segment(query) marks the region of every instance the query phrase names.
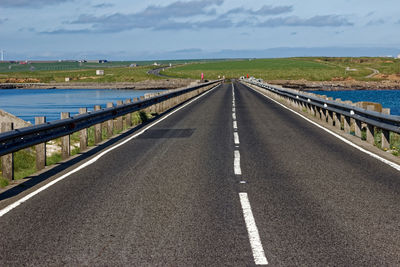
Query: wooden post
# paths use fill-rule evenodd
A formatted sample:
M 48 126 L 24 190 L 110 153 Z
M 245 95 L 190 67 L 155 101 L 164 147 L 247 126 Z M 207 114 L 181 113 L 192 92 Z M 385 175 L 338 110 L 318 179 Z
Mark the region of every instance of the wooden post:
M 382 149 L 390 149 L 390 131 L 382 129 L 382 137 L 381 141 Z
M 351 118 L 346 116 L 344 116 L 344 129 L 345 133 L 350 133 L 351 129 Z
M 374 135 L 374 126 L 372 125 L 367 124 L 366 131 L 367 129 L 367 142 L 373 145 L 375 144 Z
M 333 114 L 335 126 L 338 130 L 341 130 L 341 124 L 340 115 L 335 112 Z
M 385 114 L 390 115 L 390 108 L 382 108 L 382 113 Z
M 111 119 L 107 121 L 107 137 L 110 138 L 113 136 L 114 123 L 114 119 Z M 111 102 L 108 102 L 106 107 L 109 108 L 113 107 L 115 105 Z
M 35 146 L 36 154 L 36 167 L 37 171 L 44 169 L 46 165 L 46 143 L 42 143 Z M 35 117 L 35 125 L 46 123 L 46 117 Z
M 4 179 L 6 179 L 10 181 L 14 180 L 14 155 L 15 154 L 11 153 L 1 157 L 2 165 L 2 175 Z M 9 122 L 3 122 L 2 124 L 1 122 L 0 132 L 2 133 L 10 131 L 14 129 L 14 124 Z
M 119 132 L 123 131 L 123 116 L 119 116 L 121 117 L 117 117 L 116 130 Z M 123 105 L 123 101 L 119 100 L 117 102 L 117 106 L 119 106 Z
M 333 117 L 333 113 L 332 111 L 328 111 L 327 109 L 327 113 L 328 121 L 327 121 L 329 125 L 333 126 L 334 124 Z
M 324 108 L 320 108 L 320 118 L 325 124 L 327 120 L 326 115 L 326 110 Z
M 67 159 L 70 155 L 70 135 L 66 135 L 68 136 L 61 137 L 61 155 L 62 159 Z M 61 115 L 61 119 L 66 119 L 70 117 L 70 113 L 68 112 L 62 112 Z
M 126 116 L 126 124 L 127 128 L 130 128 L 132 125 L 132 114 L 130 113 L 129 112 Z M 132 102 L 132 100 L 130 99 L 126 99 L 125 102 L 125 104 L 128 104 Z
M 311 111 L 311 115 L 315 117 L 317 116 L 317 107 L 311 104 L 310 105 Z
M 96 145 L 102 142 L 102 124 L 100 123 L 95 125 L 94 126 L 94 141 L 95 145 Z M 95 111 L 101 110 L 101 106 L 99 105 L 95 105 L 94 108 Z
M 87 128 L 80 130 L 80 150 L 81 152 L 86 150 L 88 145 L 88 132 Z M 87 113 L 87 108 L 80 108 L 79 110 L 79 114 L 83 114 Z
M 362 125 L 361 121 L 357 120 L 355 120 L 355 136 L 356 136 L 361 138 L 362 136 L 362 131 L 361 133 Z

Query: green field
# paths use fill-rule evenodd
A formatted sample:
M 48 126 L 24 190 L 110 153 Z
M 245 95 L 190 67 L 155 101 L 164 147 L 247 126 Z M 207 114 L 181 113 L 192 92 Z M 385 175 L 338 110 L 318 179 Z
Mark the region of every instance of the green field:
M 202 60 L 163 60 L 159 61 L 119 61 L 103 63 L 56 62 L 52 63 L 31 63 L 25 64 L 4 62 L 0 62 L 0 83 L 37 83 L 64 82 L 66 77 L 69 77 L 71 82 L 97 82 L 101 83 L 108 82 L 135 82 L 147 80 L 163 79 L 146 73 L 151 69 L 156 67 L 152 64 L 155 62 L 163 66 L 183 64 L 197 62 L 202 62 Z M 95 69 L 100 69 L 105 70 L 105 76 L 95 76 Z M 139 67 L 128 67 L 134 63 Z
M 389 58 L 283 58 L 279 59 L 214 60 L 169 60 L 157 61 L 158 63 L 166 65 L 172 64 L 177 66 L 166 70 L 161 73 L 174 77 L 200 79 L 201 72 L 205 74 L 205 79 L 212 80 L 219 77 L 234 78 L 247 75 L 266 80 L 293 80 L 326 81 L 356 80 L 363 81 L 378 81 L 386 79 L 393 80 L 400 80 L 400 60 Z M 0 83 L 45 82 L 64 82 L 66 77 L 70 78 L 72 82 L 135 82 L 152 79 L 161 79 L 147 73 L 153 66 L 154 61 L 119 61 L 121 62 L 93 63 L 65 62 L 20 64 L 0 63 Z M 105 69 L 105 76 L 95 76 L 95 69 Z M 370 68 L 378 70 L 379 74 L 371 78 L 366 77 L 374 72 Z M 132 69 L 128 66 L 134 62 L 140 66 Z
M 384 77 L 365 78 L 374 71 L 367 68 L 373 68 L 379 70 L 381 74 L 400 74 L 400 60 L 384 58 L 286 58 L 282 59 L 268 59 L 238 60 L 202 63 L 195 63 L 168 69 L 161 73 L 172 76 L 196 79 L 200 78 L 201 73 L 204 73 L 205 79 L 212 80 L 224 76 L 227 78 L 236 78 L 247 75 L 252 76 L 266 80 L 296 80 L 323 81 L 352 79 L 359 80 L 382 80 Z M 345 68 L 354 69 L 349 71 Z
M 108 82 L 135 82 L 153 79 L 161 79 L 158 77 L 146 73 L 154 67 L 149 66 L 143 66 L 134 68 L 124 67 L 117 67 L 85 69 L 69 70 L 51 70 L 27 71 L 4 73 L 0 73 L 0 83 L 21 83 L 25 82 L 29 83 L 42 82 L 40 83 L 57 82 L 64 82 L 66 77 L 70 77 L 70 82 L 97 82 L 101 83 Z M 96 69 L 102 69 L 106 72 L 104 76 L 96 76 Z
M 4 62 L 0 62 L 0 73 L 28 72 L 39 71 L 59 71 L 76 70 L 80 70 L 98 68 L 103 69 L 119 67 L 128 67 L 134 63 L 138 66 L 151 66 L 155 62 L 162 65 L 169 65 L 170 63 L 174 65 L 197 62 L 201 62 L 201 60 L 163 60 L 159 61 L 155 60 L 153 61 L 112 61 L 104 63 L 72 62 L 60 61 L 62 62 L 42 63 L 30 63 L 28 60 L 28 64 L 20 64 L 20 61 L 14 63 Z

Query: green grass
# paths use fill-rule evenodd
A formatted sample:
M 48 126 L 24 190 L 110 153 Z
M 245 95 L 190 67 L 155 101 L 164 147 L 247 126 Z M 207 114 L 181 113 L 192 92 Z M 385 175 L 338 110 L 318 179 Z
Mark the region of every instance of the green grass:
M 205 74 L 205 79 L 212 80 L 224 76 L 227 78 L 235 78 L 248 75 L 266 80 L 299 80 L 303 79 L 311 81 L 341 80 L 345 79 L 366 80 L 378 80 L 375 78 L 366 79 L 365 77 L 373 72 L 366 68 L 373 68 L 377 69 L 384 74 L 393 74 L 400 73 L 400 60 L 381 58 L 281 58 L 279 59 L 267 59 L 239 60 L 199 63 L 195 63 L 164 70 L 164 74 L 176 77 L 200 79 L 201 72 Z M 357 71 L 346 71 L 347 66 L 351 69 L 357 69 Z
M 36 163 L 35 152 L 31 149 L 27 149 L 21 150 L 15 153 L 14 154 L 14 179 L 17 180 L 24 178 L 35 173 L 36 171 Z M 1 176 L 0 177 L 0 187 L 4 187 L 8 185 L 8 181 Z M 1 168 L 1 162 L 0 160 L 0 170 Z
M 26 82 L 30 83 L 35 82 L 45 83 L 54 82 L 65 82 L 66 77 L 70 77 L 70 83 L 79 82 L 97 82 L 101 83 L 122 82 L 137 82 L 147 80 L 162 79 L 156 76 L 147 74 L 148 71 L 154 67 L 149 66 L 142 67 L 131 68 L 127 67 L 100 68 L 105 70 L 105 76 L 96 76 L 96 69 L 65 70 L 52 70 L 30 71 L 12 72 L 0 74 L 0 82 L 6 83 L 9 82 Z

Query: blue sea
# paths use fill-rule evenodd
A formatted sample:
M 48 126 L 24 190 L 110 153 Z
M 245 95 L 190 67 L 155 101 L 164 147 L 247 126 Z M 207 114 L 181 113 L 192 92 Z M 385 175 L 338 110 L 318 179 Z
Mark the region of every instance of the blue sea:
M 391 115 L 400 115 L 400 90 L 356 90 L 354 91 L 312 91 L 312 93 L 323 95 L 327 95 L 329 97 L 337 98 L 341 98 L 343 101 L 348 100 L 355 102 L 365 101 L 372 102 L 381 103 L 384 108 L 391 108 Z
M 0 90 L 0 109 L 4 110 L 26 121 L 33 123 L 36 116 L 46 116 L 46 120 L 49 121 L 60 119 L 60 112 L 70 112 L 72 116 L 78 113 L 80 108 L 86 107 L 89 111 L 93 109 L 95 105 L 99 105 L 104 108 L 108 102 L 113 102 L 115 105 L 117 100 L 125 100 L 129 98 L 140 97 L 147 93 L 161 92 L 158 90 L 124 90 L 70 89 L 11 89 L 7 90 Z

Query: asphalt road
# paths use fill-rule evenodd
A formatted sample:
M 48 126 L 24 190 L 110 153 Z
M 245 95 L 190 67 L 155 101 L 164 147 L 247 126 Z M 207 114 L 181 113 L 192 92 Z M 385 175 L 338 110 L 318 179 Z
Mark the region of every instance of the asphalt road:
M 372 266 L 400 266 L 400 175 L 398 171 L 347 145 L 241 84 L 235 83 L 234 96 L 231 84 L 225 84 L 178 111 L 134 139 L 108 153 L 92 164 L 50 187 L 0 217 L 0 266 L 43 265 L 83 265 L 176 266 L 249 266 L 267 261 L 272 266 Z

